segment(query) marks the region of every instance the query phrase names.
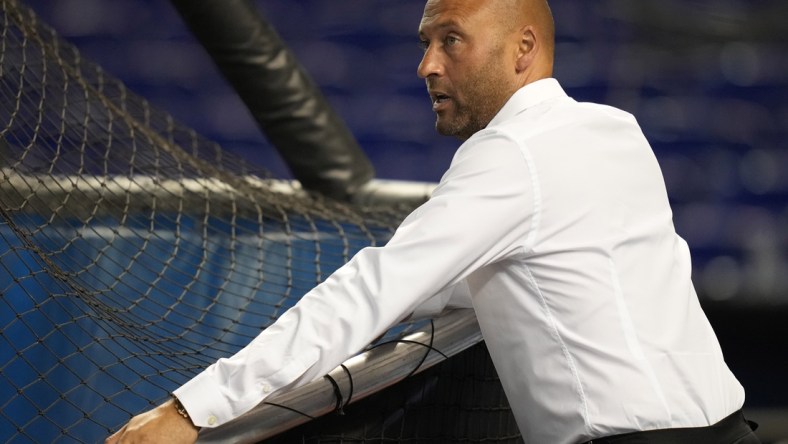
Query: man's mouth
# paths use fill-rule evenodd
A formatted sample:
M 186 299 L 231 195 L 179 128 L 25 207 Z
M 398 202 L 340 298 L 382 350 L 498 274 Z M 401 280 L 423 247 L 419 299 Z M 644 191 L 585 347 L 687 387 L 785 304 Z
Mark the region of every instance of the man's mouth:
M 439 92 L 435 92 L 431 94 L 433 105 L 433 111 L 438 111 L 446 107 L 452 98 L 443 93 Z

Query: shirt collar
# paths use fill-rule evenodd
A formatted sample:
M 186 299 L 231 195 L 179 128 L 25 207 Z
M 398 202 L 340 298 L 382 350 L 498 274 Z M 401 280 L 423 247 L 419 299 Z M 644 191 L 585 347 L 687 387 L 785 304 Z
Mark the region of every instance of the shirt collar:
M 544 78 L 526 85 L 515 92 L 491 121 L 488 125 L 488 127 L 499 124 L 513 117 L 523 111 L 529 108 L 549 100 L 561 97 L 568 97 L 556 79 L 552 78 Z

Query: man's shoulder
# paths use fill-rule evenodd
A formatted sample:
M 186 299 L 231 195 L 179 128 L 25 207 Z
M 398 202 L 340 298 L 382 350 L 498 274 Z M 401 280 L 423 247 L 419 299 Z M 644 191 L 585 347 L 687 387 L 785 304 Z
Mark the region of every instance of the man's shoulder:
M 531 139 L 558 134 L 581 126 L 627 126 L 638 125 L 636 118 L 630 113 L 610 105 L 588 102 L 579 102 L 567 97 L 541 104 L 535 107 L 524 110 L 511 118 L 488 127 L 478 133 L 473 137 L 490 137 L 494 135 L 501 135 L 521 143 L 526 142 Z
M 595 116 L 599 118 L 604 118 L 623 119 L 629 122 L 633 123 L 637 122 L 635 116 L 629 112 L 611 105 L 591 102 L 575 102 L 577 107 L 576 112 L 581 115 Z

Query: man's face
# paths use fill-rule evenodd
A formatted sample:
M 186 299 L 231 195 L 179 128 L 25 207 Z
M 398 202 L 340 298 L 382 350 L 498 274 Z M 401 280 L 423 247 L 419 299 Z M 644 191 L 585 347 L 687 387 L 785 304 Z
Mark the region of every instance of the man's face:
M 487 125 L 516 89 L 513 85 L 514 66 L 511 46 L 506 45 L 501 23 L 505 18 L 496 15 L 497 9 L 490 6 L 488 0 L 428 0 L 419 29 L 419 38 L 425 52 L 418 69 L 419 76 L 425 79 L 437 118 L 436 128 L 439 133 L 466 139 Z

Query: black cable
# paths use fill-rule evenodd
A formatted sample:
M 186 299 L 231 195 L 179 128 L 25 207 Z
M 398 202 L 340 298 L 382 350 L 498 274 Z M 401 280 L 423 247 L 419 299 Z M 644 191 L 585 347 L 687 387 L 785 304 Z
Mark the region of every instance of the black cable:
M 424 363 L 431 350 L 439 354 L 445 359 L 450 358 L 445 354 L 433 346 L 435 331 L 434 322 L 430 320 L 431 331 L 429 343 L 427 344 L 411 340 L 401 339 L 396 339 L 376 344 L 367 349 L 370 350 L 391 343 L 399 343 L 412 344 L 424 346 L 427 350 L 418 363 L 403 379 L 409 378 L 418 371 Z M 345 401 L 338 383 L 332 376 L 328 375 L 324 376 L 332 385 L 336 399 L 334 411 L 340 415 L 345 415 L 344 408 L 350 404 L 353 395 L 354 389 L 353 377 L 350 371 L 344 364 L 339 364 L 347 375 L 349 380 L 349 395 Z M 265 401 L 264 403 L 273 406 L 282 408 L 304 416 L 312 420 L 314 417 L 298 410 L 290 407 Z
M 444 359 L 448 359 L 450 357 L 445 354 L 432 346 L 434 339 L 434 324 L 432 320 L 430 321 L 431 327 L 431 335 L 430 339 L 429 344 L 425 344 L 417 341 L 402 339 L 395 339 L 375 344 L 366 350 L 371 350 L 387 344 L 395 343 L 414 344 L 423 346 L 427 348 L 429 354 L 429 351 L 433 351 L 441 355 Z M 426 358 L 426 355 L 419 364 L 419 366 L 423 363 Z
M 378 345 L 382 345 L 392 343 L 396 343 L 411 344 L 420 345 L 428 349 L 428 354 L 430 350 L 433 351 L 441 355 L 444 359 L 448 359 L 450 357 L 436 348 L 432 347 L 431 345 L 422 343 L 417 341 L 409 340 L 402 340 L 396 340 L 388 341 L 384 343 L 378 344 L 370 349 L 376 348 Z
M 430 340 L 427 346 L 427 350 L 419 362 L 416 366 L 405 378 L 406 379 L 413 375 L 424 363 L 431 350 L 437 350 L 433 348 L 434 335 L 435 331 L 433 319 L 430 320 L 431 329 Z M 446 358 L 448 358 L 446 355 L 438 351 L 440 354 Z M 416 342 L 414 341 L 408 341 L 411 342 Z
M 316 418 L 310 415 L 293 408 L 283 405 L 266 401 L 262 403 L 269 405 L 282 408 L 290 411 L 304 416 L 312 420 L 316 419 Z

